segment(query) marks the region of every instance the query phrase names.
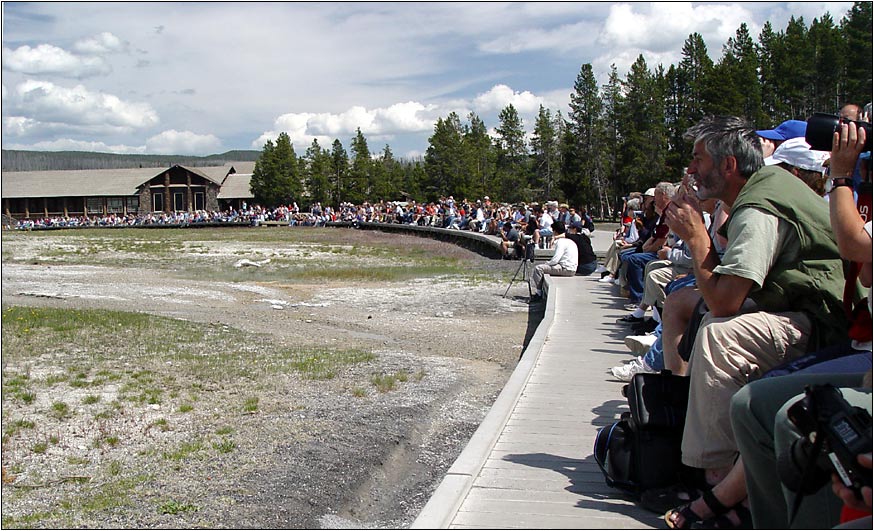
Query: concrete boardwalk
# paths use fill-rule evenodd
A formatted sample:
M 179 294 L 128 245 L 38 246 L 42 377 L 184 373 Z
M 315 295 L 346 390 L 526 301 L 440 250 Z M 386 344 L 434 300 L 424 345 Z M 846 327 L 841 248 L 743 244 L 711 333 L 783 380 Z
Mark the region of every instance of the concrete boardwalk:
M 598 275 L 571 278 L 549 277 L 546 314 L 508 383 L 474 436 L 416 520 L 412 528 L 611 528 L 664 528 L 659 516 L 640 509 L 619 491 L 607 487 L 591 453 L 597 428 L 612 423 L 627 406 L 621 394 L 622 383 L 613 379 L 607 369 L 633 357 L 622 342 L 629 329 L 615 321 L 626 313 L 612 285 L 597 283 Z

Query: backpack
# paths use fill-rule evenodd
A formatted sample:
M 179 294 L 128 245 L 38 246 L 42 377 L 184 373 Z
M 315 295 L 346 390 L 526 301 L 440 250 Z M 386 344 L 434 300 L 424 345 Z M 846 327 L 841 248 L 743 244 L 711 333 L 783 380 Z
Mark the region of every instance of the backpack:
M 628 399 L 629 411 L 622 413 L 619 421 L 599 429 L 595 438 L 594 451 L 595 460 L 605 477 L 606 485 L 617 488 L 635 496 L 649 489 L 669 486 L 679 482 L 684 472 L 680 452 L 689 388 L 689 378 L 674 375 L 666 370 L 656 374 L 635 374 L 630 383 L 623 387 L 623 394 Z

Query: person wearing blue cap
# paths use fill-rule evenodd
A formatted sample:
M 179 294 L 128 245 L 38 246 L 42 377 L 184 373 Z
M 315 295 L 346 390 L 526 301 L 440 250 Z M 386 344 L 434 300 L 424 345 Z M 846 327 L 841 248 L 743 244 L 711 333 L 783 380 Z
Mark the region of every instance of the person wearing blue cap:
M 755 134 L 759 136 L 762 147 L 763 155 L 766 158 L 771 156 L 779 145 L 789 139 L 800 137 L 805 137 L 807 125 L 807 122 L 798 120 L 787 120 L 775 128 L 770 130 L 757 130 Z

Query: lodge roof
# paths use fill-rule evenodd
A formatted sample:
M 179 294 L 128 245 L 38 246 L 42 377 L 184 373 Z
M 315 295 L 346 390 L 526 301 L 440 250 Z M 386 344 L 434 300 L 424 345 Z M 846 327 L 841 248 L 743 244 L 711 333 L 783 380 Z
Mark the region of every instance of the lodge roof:
M 170 168 L 146 168 L 81 170 L 35 171 L 21 172 L 2 172 L 2 181 L 0 187 L 3 198 L 79 197 L 98 196 L 131 196 L 137 194 L 137 188 Z M 246 170 L 254 166 L 254 162 L 233 162 L 223 166 L 197 167 L 179 166 L 192 173 L 198 175 L 220 186 L 230 171 Z
M 244 199 L 255 198 L 250 189 L 251 173 L 233 173 L 227 175 L 222 183 L 220 190 L 217 196 L 218 199 Z

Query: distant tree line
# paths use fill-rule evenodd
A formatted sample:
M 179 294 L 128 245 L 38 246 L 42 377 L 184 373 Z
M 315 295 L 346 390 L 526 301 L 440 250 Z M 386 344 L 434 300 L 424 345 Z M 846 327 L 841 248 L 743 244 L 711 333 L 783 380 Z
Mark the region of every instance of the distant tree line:
M 71 170 L 145 168 L 166 168 L 176 164 L 195 167 L 200 166 L 221 166 L 228 162 L 256 161 L 261 153 L 256 150 L 236 150 L 214 155 L 203 156 L 155 155 L 119 154 L 72 151 L 49 152 L 3 149 L 2 154 L 2 171 L 38 171 Z
M 872 3 L 858 1 L 837 24 L 828 12 L 807 25 L 802 18 L 791 17 L 785 29 L 778 32 L 767 22 L 755 41 L 744 23 L 722 47 L 721 57 L 714 63 L 709 57 L 703 36 L 695 32 L 686 39 L 679 64 L 650 68 L 641 54 L 622 79 L 613 65 L 606 83 L 598 87 L 591 64 L 583 64 L 574 85 L 568 117 L 541 106 L 528 141 L 516 107 L 509 105 L 500 112 L 493 139 L 481 118 L 472 112 L 463 120 L 454 112 L 437 120 L 423 160 L 396 160 L 388 144 L 377 156 L 372 156 L 359 128 L 348 153 L 338 139 L 328 148 L 314 140 L 302 157 L 296 157 L 287 134 L 267 143 L 257 163 L 251 186 L 256 198 L 269 205 L 292 201 L 332 203 L 403 199 L 434 200 L 442 195 L 473 199 L 485 195 L 506 202 L 558 199 L 589 207 L 597 216 L 611 214 L 612 206 L 629 191 L 642 190 L 661 180 L 679 181 L 692 149 L 682 138 L 684 131 L 706 114 L 742 115 L 759 128 L 771 128 L 788 119 L 806 120 L 814 111 L 836 113 L 844 103 L 870 103 L 872 91 Z

